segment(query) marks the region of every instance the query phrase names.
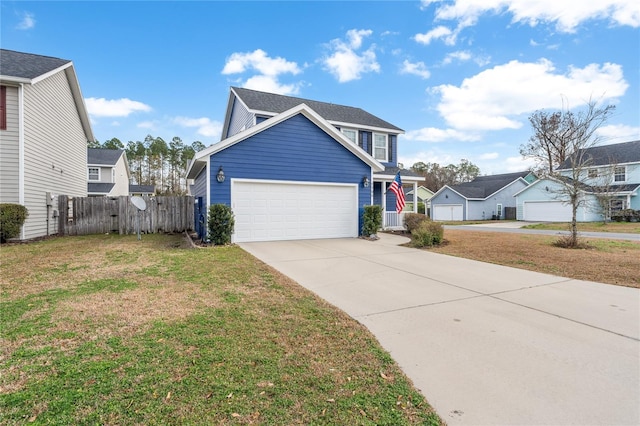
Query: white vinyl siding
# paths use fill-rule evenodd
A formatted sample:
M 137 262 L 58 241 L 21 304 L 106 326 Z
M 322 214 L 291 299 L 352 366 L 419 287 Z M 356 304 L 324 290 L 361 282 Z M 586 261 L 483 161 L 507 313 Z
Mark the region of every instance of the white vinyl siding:
M 19 194 L 19 120 L 19 110 L 18 87 L 7 86 L 6 90 L 7 126 L 7 130 L 0 130 L 0 202 L 5 203 L 19 203 L 20 199 Z
M 374 158 L 379 161 L 386 162 L 388 161 L 388 138 L 386 134 L 373 133 L 373 148 Z
M 66 74 L 63 70 L 33 85 L 24 85 L 24 202 L 30 214 L 25 224 L 23 238 L 32 238 L 47 234 L 47 210 L 45 202 L 45 193 L 50 192 L 56 195 L 61 194 L 80 197 L 87 196 L 87 141 Z M 56 221 L 50 220 L 49 233 L 57 232 Z

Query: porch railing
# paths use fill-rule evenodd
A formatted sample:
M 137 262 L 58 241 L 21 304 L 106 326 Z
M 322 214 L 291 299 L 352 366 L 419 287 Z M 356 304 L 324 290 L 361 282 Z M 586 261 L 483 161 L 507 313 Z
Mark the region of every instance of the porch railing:
M 404 218 L 405 212 L 399 213 L 393 211 L 385 211 L 384 214 L 383 229 L 400 230 L 404 229 Z

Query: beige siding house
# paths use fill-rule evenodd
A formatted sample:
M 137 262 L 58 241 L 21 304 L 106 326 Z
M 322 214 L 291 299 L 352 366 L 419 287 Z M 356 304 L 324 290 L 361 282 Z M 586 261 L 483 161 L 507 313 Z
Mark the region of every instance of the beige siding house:
M 87 148 L 88 177 L 88 196 L 129 196 L 129 191 L 130 172 L 125 150 L 120 149 Z
M 20 239 L 30 239 L 57 233 L 57 194 L 81 197 L 87 196 L 87 141 L 94 139 L 89 119 L 73 64 L 67 60 L 0 49 L 0 84 L 1 89 L 0 130 L 0 202 L 21 204 L 28 208 L 29 216 L 22 230 Z

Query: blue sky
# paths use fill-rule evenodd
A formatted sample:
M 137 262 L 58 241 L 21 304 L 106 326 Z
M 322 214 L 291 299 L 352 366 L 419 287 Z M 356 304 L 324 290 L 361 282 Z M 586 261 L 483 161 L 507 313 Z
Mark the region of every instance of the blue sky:
M 219 141 L 230 85 L 363 108 L 405 130 L 399 141 L 399 159 L 407 168 L 418 161 L 450 164 L 466 158 L 479 166 L 483 175 L 524 170 L 530 165 L 519 156 L 519 146 L 532 135 L 528 117 L 537 110 L 579 109 L 592 98 L 617 107 L 614 115 L 599 131 L 604 144 L 640 139 L 640 3 L 635 0 L 601 0 L 597 1 L 553 0 L 351 1 L 257 1 L 222 1 L 38 2 L 1 0 L 0 7 L 0 44 L 3 48 L 73 60 L 97 140 L 143 140 L 149 134 L 169 141 L 176 135 L 188 144 L 198 139 L 207 145 Z

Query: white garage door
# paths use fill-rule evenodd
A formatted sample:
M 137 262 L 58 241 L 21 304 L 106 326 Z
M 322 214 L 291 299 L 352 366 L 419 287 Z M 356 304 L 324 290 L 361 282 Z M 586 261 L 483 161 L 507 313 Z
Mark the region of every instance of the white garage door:
M 560 201 L 551 201 L 549 202 L 524 202 L 524 209 L 523 220 L 528 221 L 555 222 L 571 222 L 572 214 L 571 204 L 564 204 Z
M 358 222 L 357 185 L 260 181 L 244 181 L 234 180 L 231 186 L 231 196 L 233 209 L 235 216 L 235 227 L 234 242 L 289 240 L 327 238 L 358 237 Z
M 463 205 L 434 205 L 433 208 L 433 220 L 444 221 L 463 221 Z

